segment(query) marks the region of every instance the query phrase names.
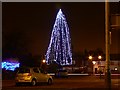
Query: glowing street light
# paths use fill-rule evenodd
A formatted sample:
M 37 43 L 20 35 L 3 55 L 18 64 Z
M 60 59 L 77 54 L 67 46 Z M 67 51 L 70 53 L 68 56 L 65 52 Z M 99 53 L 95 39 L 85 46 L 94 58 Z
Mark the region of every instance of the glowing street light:
M 42 63 L 45 63 L 46 61 L 47 60 L 42 60 Z
M 91 61 L 93 57 L 91 56 L 88 57 Z
M 98 59 L 101 60 L 102 58 L 101 54 L 100 56 L 99 54 Z
M 98 58 L 100 61 L 100 80 L 101 78 L 101 74 L 102 73 L 101 66 L 101 62 L 102 56 L 100 55 L 99 54 Z
M 91 55 L 87 58 L 89 59 L 88 62 L 88 70 L 91 75 L 92 73 L 93 65 L 92 61 L 93 57 Z
M 99 59 L 101 60 L 102 58 L 103 57 L 99 55 L 98 58 Z

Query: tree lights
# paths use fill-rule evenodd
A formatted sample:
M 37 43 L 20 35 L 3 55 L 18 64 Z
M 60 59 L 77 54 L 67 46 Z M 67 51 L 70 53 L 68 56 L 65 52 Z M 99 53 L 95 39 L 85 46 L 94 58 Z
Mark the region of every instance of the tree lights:
M 72 64 L 72 60 L 71 45 L 71 41 L 69 32 L 69 28 L 64 14 L 62 12 L 60 8 L 56 18 L 55 23 L 53 27 L 53 28 L 50 41 L 48 48 L 48 49 L 45 56 L 46 58 L 46 62 L 47 64 L 51 64 L 53 61 L 60 65 L 70 65 Z

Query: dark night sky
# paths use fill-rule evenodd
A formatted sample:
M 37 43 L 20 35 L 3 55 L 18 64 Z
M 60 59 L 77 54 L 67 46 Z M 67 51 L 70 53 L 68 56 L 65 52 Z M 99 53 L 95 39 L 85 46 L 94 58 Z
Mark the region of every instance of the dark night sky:
M 70 30 L 71 38 L 74 52 L 75 51 L 84 51 L 84 49 L 90 50 L 94 50 L 98 48 L 102 48 L 104 52 L 105 48 L 105 29 L 104 31 L 105 21 L 104 17 L 105 15 L 104 7 L 104 3 L 81 3 L 83 2 L 75 3 L 41 3 L 43 2 L 35 3 L 12 3 L 8 2 L 10 3 L 3 3 L 2 6 L 3 28 L 3 35 L 2 33 L 3 39 L 3 47 L 5 48 L 6 43 L 8 39 L 12 42 L 14 42 L 14 40 L 17 40 L 17 42 L 24 43 L 24 48 L 27 48 L 29 52 L 33 54 L 34 55 L 41 54 L 45 54 L 48 46 L 52 30 L 58 10 L 58 8 L 61 8 L 66 17 Z M 115 30 L 113 34 L 112 42 L 111 51 L 113 53 L 117 53 L 118 51 L 118 38 L 116 34 L 117 34 Z M 16 35 L 13 40 L 12 34 L 13 36 L 15 36 L 11 33 L 16 33 Z

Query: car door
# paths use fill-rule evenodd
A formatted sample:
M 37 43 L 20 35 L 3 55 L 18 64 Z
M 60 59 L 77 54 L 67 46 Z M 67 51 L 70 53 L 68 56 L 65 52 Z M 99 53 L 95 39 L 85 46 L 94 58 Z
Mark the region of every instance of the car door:
M 37 82 L 41 82 L 40 75 L 39 76 L 40 72 L 38 68 L 33 68 L 33 73 L 34 71 L 33 77 L 37 79 Z
M 39 69 L 40 71 L 40 75 L 43 82 L 47 82 L 48 77 L 47 76 L 47 75 L 44 70 L 43 71 L 40 67 Z

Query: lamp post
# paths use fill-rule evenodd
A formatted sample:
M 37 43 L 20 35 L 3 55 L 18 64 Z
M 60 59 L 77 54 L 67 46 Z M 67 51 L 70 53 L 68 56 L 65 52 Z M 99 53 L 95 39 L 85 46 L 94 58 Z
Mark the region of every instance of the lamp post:
M 101 66 L 101 62 L 102 56 L 100 55 L 99 54 L 98 58 L 100 61 L 100 80 L 101 78 L 102 70 Z
M 110 14 L 109 16 L 109 0 L 105 0 L 105 38 L 106 44 L 105 42 L 106 52 L 106 65 L 105 78 L 106 85 L 108 89 L 111 89 L 111 79 L 110 66 L 110 40 L 111 34 L 110 36 L 111 32 L 109 32 L 110 28 L 109 19 Z M 115 25 L 111 25 L 111 26 L 114 30 L 115 27 L 119 29 L 120 27 L 120 17 L 119 15 L 119 19 L 117 15 Z
M 92 61 L 93 65 L 93 71 L 94 75 L 96 72 L 95 68 L 96 64 L 95 66 L 96 62 L 97 61 Z
M 88 63 L 89 61 L 88 65 L 89 63 L 89 69 L 88 70 L 90 73 L 91 75 L 93 70 L 93 65 L 92 61 L 93 57 L 91 55 L 87 58 L 89 59 Z M 91 64 L 92 64 L 92 65 L 91 66 Z
M 109 18 L 109 0 L 105 0 L 105 42 L 106 56 L 106 64 L 105 75 L 105 79 L 106 87 L 109 89 L 111 89 L 111 79 L 110 66 L 110 39 L 109 41 L 110 37 L 109 30 L 110 29 Z
M 40 64 L 41 69 L 43 66 L 43 64 L 47 63 L 45 62 L 47 61 L 43 59 Z
M 44 58 L 41 62 L 41 68 L 46 72 L 47 67 L 46 60 Z

